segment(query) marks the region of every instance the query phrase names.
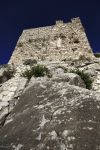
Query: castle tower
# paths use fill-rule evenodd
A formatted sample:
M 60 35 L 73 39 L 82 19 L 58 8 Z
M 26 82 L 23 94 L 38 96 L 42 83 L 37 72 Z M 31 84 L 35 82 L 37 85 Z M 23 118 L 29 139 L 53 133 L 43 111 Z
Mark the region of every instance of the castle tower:
M 80 59 L 83 57 L 91 59 L 95 58 L 94 57 L 91 47 L 87 38 L 83 27 L 81 22 L 79 18 L 74 18 L 68 23 L 63 23 L 63 21 L 56 21 L 56 24 L 52 26 L 43 27 L 32 29 L 24 30 L 18 41 L 14 51 L 9 61 L 10 65 L 12 62 L 14 65 L 18 65 L 23 64 L 23 62 L 27 59 L 45 60 L 50 61 L 62 61 L 66 59 L 67 60 Z

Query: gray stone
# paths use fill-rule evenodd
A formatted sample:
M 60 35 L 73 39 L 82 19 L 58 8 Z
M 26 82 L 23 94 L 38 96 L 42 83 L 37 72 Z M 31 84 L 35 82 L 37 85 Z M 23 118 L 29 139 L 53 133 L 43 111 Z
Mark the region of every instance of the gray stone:
M 0 131 L 0 150 L 10 150 L 16 147 L 21 147 L 22 150 L 48 150 L 46 149 L 55 150 L 60 150 L 64 149 L 71 150 L 71 149 L 76 150 L 84 149 L 85 150 L 90 150 L 92 146 L 92 149 L 96 150 L 96 147 L 100 147 L 100 141 L 99 143 L 100 135 L 100 114 L 100 94 L 97 96 L 95 92 L 92 92 L 88 90 L 68 84 L 64 82 L 59 82 L 61 83 L 51 81 L 45 82 L 36 83 L 27 90 L 23 95 L 9 116 L 4 125 Z
M 62 68 L 57 68 L 54 73 L 54 75 L 57 75 L 62 76 L 64 73 L 64 69 Z
M 75 18 L 68 23 L 64 23 L 61 21 L 57 21 L 55 26 L 45 27 L 35 29 L 25 30 L 23 32 L 17 43 L 16 47 L 9 61 L 10 66 L 6 65 L 0 66 L 0 134 L 0 150 L 100 150 L 100 82 L 100 60 L 94 57 L 94 56 L 80 20 L 79 18 Z M 31 68 L 35 63 L 46 66 L 50 71 L 52 78 L 50 78 L 47 76 L 36 78 L 32 77 L 30 81 L 25 78 L 21 76 L 24 71 Z M 77 69 L 82 70 L 89 75 L 93 79 L 92 90 L 87 90 L 85 85 L 82 79 L 77 74 L 71 73 L 67 73 L 73 70 Z M 5 70 L 10 69 L 11 73 L 14 68 L 14 76 L 9 76 L 9 74 L 4 74 Z M 34 62 L 31 60 L 37 60 Z
M 100 71 L 100 64 L 96 63 L 94 63 L 90 65 L 89 64 L 88 69 L 93 69 L 98 71 L 99 69 Z
M 4 83 L 5 82 L 13 77 L 15 72 L 14 68 L 10 65 L 4 65 L 0 67 L 0 84 Z
M 21 95 L 25 88 L 27 84 L 28 79 L 21 77 L 20 76 L 19 81 L 16 92 L 15 93 L 14 97 L 21 96 Z
M 52 76 L 52 80 L 60 83 L 61 82 L 69 83 L 69 84 L 82 87 L 85 88 L 86 88 L 86 85 L 85 85 L 83 80 L 82 80 L 80 76 L 74 73 L 63 73 L 63 72 L 59 74 L 55 74 Z
M 3 126 L 6 120 L 6 118 L 9 114 L 9 110 L 8 107 L 3 108 L 2 106 L 2 109 L 0 111 L 0 128 Z M 3 105 L 4 107 L 4 104 Z
M 1 98 L 0 105 L 0 116 L 4 118 L 7 114 L 11 112 L 11 111 L 14 107 L 16 103 L 15 102 L 15 98 L 16 98 L 20 97 L 25 88 L 25 87 L 27 84 L 27 79 L 25 78 L 19 77 L 15 77 L 9 80 L 4 83 L 3 83 L 2 87 L 0 87 L 1 92 L 0 93 L 0 100 Z M 0 118 L 0 121 L 2 125 L 2 118 Z M 5 110 L 9 110 L 9 112 L 7 111 Z
M 96 70 L 91 68 L 92 69 L 85 70 L 84 73 L 86 73 L 91 77 L 93 77 L 97 75 L 97 74 Z

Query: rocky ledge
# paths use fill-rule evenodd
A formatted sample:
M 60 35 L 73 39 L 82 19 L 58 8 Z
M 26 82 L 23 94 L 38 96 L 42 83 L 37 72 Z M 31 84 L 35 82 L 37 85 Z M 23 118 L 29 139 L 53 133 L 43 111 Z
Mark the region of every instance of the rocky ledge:
M 16 68 L 8 65 L 0 67 L 0 150 L 100 150 L 100 141 L 99 143 L 100 136 L 100 88 L 100 64 L 99 59 L 94 61 L 94 62 L 75 65 L 66 63 L 50 62 L 41 62 L 37 65 L 43 64 L 49 69 L 51 76 L 47 76 L 45 73 L 43 77 L 32 77 L 29 79 L 21 75 L 27 70 L 30 70 L 30 65 L 25 65 L 17 66 Z M 86 83 L 81 76 L 77 75 L 75 71 L 77 69 L 81 71 L 86 75 L 87 73 L 92 80 L 91 89 L 86 89 Z

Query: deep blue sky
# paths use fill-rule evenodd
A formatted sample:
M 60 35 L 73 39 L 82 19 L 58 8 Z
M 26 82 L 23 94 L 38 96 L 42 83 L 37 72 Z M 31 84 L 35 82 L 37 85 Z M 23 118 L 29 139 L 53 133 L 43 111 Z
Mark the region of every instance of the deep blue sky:
M 100 0 L 0 0 L 0 64 L 7 63 L 15 47 L 17 41 L 22 32 L 23 29 L 45 26 L 55 24 L 55 21 L 61 19 L 65 21 L 63 22 L 69 22 L 71 18 L 76 17 L 80 17 L 84 26 L 86 30 L 86 32 L 92 48 L 94 52 L 100 52 Z

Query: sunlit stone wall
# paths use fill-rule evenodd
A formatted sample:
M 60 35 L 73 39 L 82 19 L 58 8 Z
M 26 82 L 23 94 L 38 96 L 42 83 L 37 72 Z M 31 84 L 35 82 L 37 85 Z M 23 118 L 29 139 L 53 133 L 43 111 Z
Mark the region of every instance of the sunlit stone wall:
M 87 38 L 83 27 L 81 22 L 79 18 L 74 18 L 68 23 L 63 23 L 63 21 L 56 21 L 56 24 L 52 26 L 43 27 L 32 29 L 24 30 L 18 41 L 14 51 L 9 62 L 9 63 L 13 63 L 15 65 L 19 65 L 23 63 L 26 59 L 31 59 L 53 61 L 61 61 L 77 59 L 85 59 L 83 58 L 91 59 L 94 57 L 93 53 Z

